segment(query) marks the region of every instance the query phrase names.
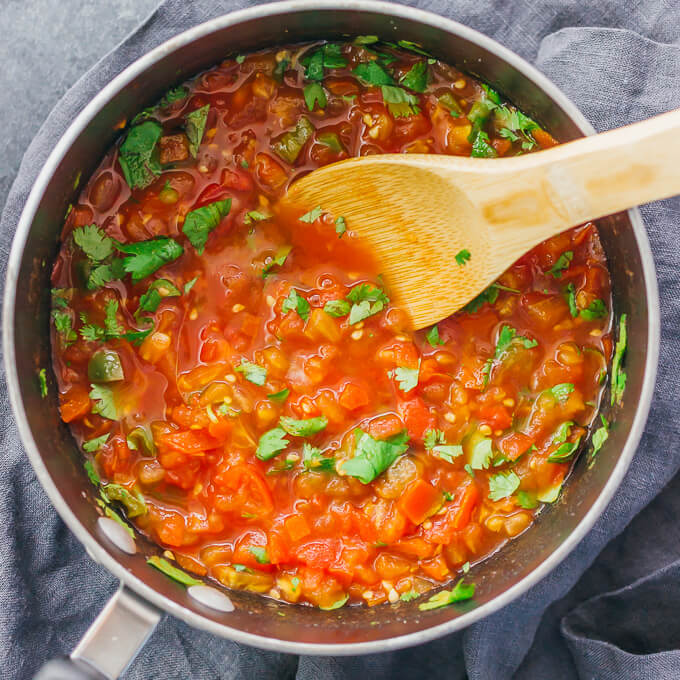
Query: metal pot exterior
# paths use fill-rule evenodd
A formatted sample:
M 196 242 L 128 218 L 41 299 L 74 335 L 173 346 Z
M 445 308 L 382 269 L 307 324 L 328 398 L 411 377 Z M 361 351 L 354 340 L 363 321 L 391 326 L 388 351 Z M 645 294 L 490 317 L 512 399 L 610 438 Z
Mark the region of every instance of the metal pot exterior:
M 469 578 L 478 585 L 474 602 L 422 613 L 414 602 L 368 608 L 352 607 L 329 612 L 277 602 L 244 592 L 229 593 L 236 609 L 230 613 L 214 612 L 191 599 L 184 588 L 147 566 L 145 557 L 160 552 L 156 545 L 138 536 L 138 553 L 130 556 L 117 549 L 98 531 L 93 489 L 84 472 L 81 455 L 60 416 L 53 379 L 47 399 L 41 399 L 36 378 L 37 368 L 49 366 L 50 265 L 57 252 L 63 214 L 75 195 L 74 180 L 80 171 L 88 177 L 116 136 L 115 125 L 152 103 L 169 87 L 233 54 L 282 43 L 367 34 L 418 41 L 436 56 L 489 83 L 563 141 L 593 133 L 591 125 L 554 85 L 516 55 L 479 33 L 438 16 L 399 5 L 359 0 L 295 0 L 256 7 L 223 16 L 182 33 L 141 58 L 116 77 L 78 116 L 47 160 L 29 197 L 18 226 L 10 258 L 4 303 L 3 336 L 9 393 L 22 439 L 38 478 L 61 516 L 92 556 L 140 597 L 194 626 L 248 645 L 295 654 L 360 654 L 386 651 L 413 645 L 459 630 L 503 607 L 546 576 L 580 541 L 603 511 L 624 476 L 638 444 L 648 412 L 654 386 L 659 344 L 659 305 L 653 260 L 637 209 L 601 220 L 600 232 L 611 270 L 616 315 L 628 314 L 628 384 L 623 406 L 603 412 L 615 425 L 591 470 L 581 456 L 559 501 L 542 512 L 534 526 L 470 572 Z

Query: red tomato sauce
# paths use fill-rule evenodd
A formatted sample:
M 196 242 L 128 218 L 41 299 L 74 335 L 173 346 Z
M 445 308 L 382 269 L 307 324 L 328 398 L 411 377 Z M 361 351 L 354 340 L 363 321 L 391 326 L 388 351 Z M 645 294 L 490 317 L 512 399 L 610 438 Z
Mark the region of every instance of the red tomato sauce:
M 359 601 L 371 605 L 413 597 L 448 581 L 528 528 L 543 505 L 554 501 L 597 409 L 611 353 L 610 279 L 595 225 L 579 226 L 534 248 L 467 308 L 425 331 L 411 332 L 380 281 L 379 268 L 348 225 L 327 214 L 282 214 L 276 204 L 292 181 L 319 166 L 352 156 L 386 152 L 425 152 L 496 157 L 534 151 L 557 143 L 548 133 L 468 75 L 424 55 L 379 44 L 330 46 L 315 42 L 230 59 L 167 94 L 165 100 L 129 123 L 120 143 L 109 151 L 68 215 L 53 272 L 53 364 L 60 391 L 62 417 L 83 446 L 93 480 L 101 486 L 104 501 L 160 545 L 183 569 L 226 585 L 328 609 Z M 379 85 L 386 72 L 392 85 Z

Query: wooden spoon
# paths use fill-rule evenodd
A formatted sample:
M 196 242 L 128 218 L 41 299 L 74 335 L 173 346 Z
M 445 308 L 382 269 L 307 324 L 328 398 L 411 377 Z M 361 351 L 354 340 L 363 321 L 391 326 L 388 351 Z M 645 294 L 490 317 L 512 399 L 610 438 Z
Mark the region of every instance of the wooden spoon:
M 680 109 L 639 123 L 574 141 L 541 152 L 501 159 L 480 159 L 445 155 L 391 154 L 354 158 L 319 168 L 293 184 L 285 200 L 307 209 L 320 205 L 326 213 L 345 218 L 347 229 L 356 233 L 373 249 L 392 298 L 410 317 L 414 330 L 430 325 L 455 312 L 495 281 L 510 265 L 538 243 L 573 226 L 650 201 L 680 193 Z M 465 249 L 471 254 L 466 264 L 458 264 L 455 256 Z

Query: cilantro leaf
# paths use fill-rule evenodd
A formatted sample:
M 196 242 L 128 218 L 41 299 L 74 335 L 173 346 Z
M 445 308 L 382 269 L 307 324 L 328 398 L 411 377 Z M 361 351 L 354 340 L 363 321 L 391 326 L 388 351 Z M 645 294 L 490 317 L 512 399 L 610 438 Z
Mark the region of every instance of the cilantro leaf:
M 566 462 L 572 458 L 578 447 L 580 438 L 575 442 L 562 442 L 559 446 L 553 453 L 548 456 L 548 462 L 555 463 L 561 463 Z
M 551 275 L 555 278 L 561 278 L 564 271 L 569 268 L 570 264 L 573 259 L 574 255 L 573 251 L 566 251 L 562 253 L 548 272 Z
M 202 585 L 203 582 L 191 576 L 184 571 L 174 566 L 164 558 L 154 555 L 147 560 L 147 563 L 174 580 L 186 586 L 198 585 Z
M 470 156 L 474 158 L 493 158 L 499 156 L 496 150 L 490 143 L 489 136 L 485 131 L 479 130 L 476 134 L 473 141 Z
M 418 113 L 420 110 L 418 106 L 418 97 L 409 93 L 401 87 L 389 85 L 382 85 L 381 88 L 384 102 L 387 104 L 387 108 L 394 118 L 407 117 Z
M 95 225 L 91 224 L 76 228 L 73 232 L 73 239 L 75 242 L 92 261 L 99 262 L 112 255 L 114 248 L 114 242 L 105 232 Z
M 256 210 L 253 210 L 246 213 L 244 220 L 244 224 L 251 224 L 255 222 L 268 220 L 271 216 Z
M 148 510 L 143 498 L 134 495 L 126 488 L 118 484 L 112 483 L 102 487 L 101 491 L 104 498 L 108 501 L 117 501 L 124 505 L 126 509 L 128 517 L 132 518 L 146 514 Z
M 119 304 L 117 300 L 110 300 L 106 303 L 105 310 L 105 317 L 104 328 L 107 339 L 119 337 L 124 329 L 117 323 L 117 315 Z
M 400 79 L 400 84 L 409 89 L 422 93 L 426 90 L 428 82 L 428 73 L 427 64 L 425 61 L 421 61 L 414 64 L 410 70 Z
M 126 181 L 131 189 L 143 189 L 153 182 L 156 177 L 161 174 L 161 167 L 159 162 L 157 145 L 162 135 L 162 128 L 160 124 L 154 121 L 148 120 L 130 129 L 124 141 L 120 146 L 118 159 Z
M 274 266 L 282 266 L 285 262 L 293 247 L 289 245 L 284 245 L 279 248 L 268 264 L 266 264 L 262 271 L 262 277 L 265 278 L 270 274 Z
M 536 142 L 531 133 L 532 130 L 539 128 L 538 124 L 520 111 L 506 106 L 498 106 L 494 112 L 496 127 L 500 127 L 498 132 L 500 136 L 504 137 L 514 142 L 522 140 L 522 149 L 529 150 L 536 146 Z
M 121 337 L 136 346 L 139 346 L 144 340 L 154 329 L 153 323 L 148 329 L 129 331 L 123 334 Z M 147 317 L 142 321 L 151 321 L 151 319 Z
M 596 456 L 603 446 L 609 436 L 609 424 L 603 415 L 599 414 L 603 425 L 594 431 L 591 439 L 592 449 L 590 455 L 589 468 L 593 465 Z
M 463 311 L 469 313 L 473 313 L 478 311 L 485 303 L 494 304 L 499 296 L 499 287 L 495 284 L 490 286 L 463 307 Z
M 164 298 L 169 297 L 180 296 L 181 294 L 178 288 L 170 281 L 166 279 L 157 279 L 151 283 L 145 294 L 140 297 L 138 310 L 136 314 L 142 311 L 152 313 L 156 311 Z
M 306 66 L 305 78 L 309 80 L 322 81 L 324 74 L 324 68 L 344 68 L 347 64 L 347 60 L 342 56 L 340 45 L 329 43 L 322 46 L 310 55 L 306 55 L 299 61 Z
M 62 289 L 52 288 L 51 291 L 52 300 L 52 304 L 54 308 L 67 308 L 69 300 L 69 293 L 67 289 Z
M 570 283 L 566 287 L 564 292 L 565 298 L 569 307 L 569 310 L 572 317 L 578 317 L 579 311 L 576 303 L 575 290 L 574 284 Z
M 98 487 L 100 483 L 100 479 L 95 469 L 93 464 L 90 460 L 86 460 L 83 464 L 87 475 L 92 484 Z
M 419 597 L 419 593 L 413 588 L 410 590 L 405 592 L 400 595 L 400 601 L 408 602 Z
M 607 308 L 604 302 L 600 299 L 594 299 L 587 308 L 580 311 L 580 316 L 587 321 L 591 321 L 605 317 L 607 313 Z
M 101 264 L 90 270 L 87 282 L 87 288 L 91 290 L 96 289 L 113 280 L 120 279 L 125 275 L 124 264 L 124 260 L 120 258 L 112 258 L 110 262 L 105 264 Z
M 130 256 L 123 259 L 124 270 L 132 275 L 132 281 L 136 283 L 153 273 L 166 264 L 175 260 L 184 253 L 182 246 L 173 239 L 166 237 L 162 237 L 149 240 L 127 244 L 118 243 L 116 247 L 120 251 Z
M 314 208 L 300 217 L 299 221 L 306 223 L 312 223 L 316 221 L 324 212 L 320 204 Z
M 256 455 L 258 459 L 266 461 L 276 456 L 288 446 L 289 442 L 285 437 L 286 431 L 280 427 L 276 427 L 262 434 L 259 440 Z
M 440 430 L 434 429 L 430 429 L 425 432 L 424 441 L 424 445 L 427 450 L 431 450 L 435 445 L 440 444 L 445 444 L 446 442 L 444 432 Z
M 351 304 L 345 300 L 329 300 L 324 306 L 323 311 L 335 318 L 345 316 L 350 313 Z
M 46 372 L 46 368 L 41 368 L 38 372 L 38 379 L 40 394 L 43 399 L 47 397 L 48 393 L 48 389 Z
M 220 223 L 223 218 L 228 215 L 231 207 L 231 198 L 217 201 L 194 210 L 187 214 L 182 228 L 182 231 L 196 250 L 198 255 L 202 255 L 206 243 L 209 235 Z
M 293 436 L 302 437 L 310 437 L 326 428 L 328 421 L 325 416 L 321 416 L 308 419 L 295 419 L 291 417 L 283 416 L 280 419 L 280 427 L 287 433 Z
M 620 404 L 622 400 L 626 385 L 627 375 L 622 368 L 622 363 L 627 347 L 627 314 L 622 314 L 620 318 L 618 339 L 615 346 L 615 350 L 612 365 L 611 392 L 611 405 Z
M 519 506 L 525 509 L 535 509 L 538 504 L 535 495 L 525 491 L 519 491 L 516 496 L 516 501 Z
M 284 402 L 288 397 L 290 393 L 290 389 L 286 388 L 278 392 L 266 395 L 271 400 L 279 402 Z
M 308 301 L 293 288 L 290 291 L 288 295 L 284 300 L 282 304 L 282 313 L 285 314 L 292 311 L 296 311 L 299 316 L 306 322 L 309 318 L 311 307 Z
M 496 102 L 495 99 L 499 95 L 489 88 L 489 91 L 485 90 L 483 96 L 473 103 L 467 115 L 467 117 L 472 126 L 468 139 L 470 142 L 474 142 L 481 131 L 489 119 L 493 110 L 495 109 L 500 101 Z
M 344 216 L 339 216 L 335 221 L 335 233 L 337 234 L 340 239 L 346 231 L 346 222 Z
M 574 385 L 571 383 L 562 383 L 552 387 L 549 391 L 556 400 L 561 403 L 565 403 L 572 392 L 574 392 Z
M 388 86 L 394 84 L 394 80 L 390 74 L 376 61 L 370 61 L 365 63 L 359 63 L 352 72 L 357 77 L 369 85 L 374 86 Z
M 380 288 L 364 283 L 356 286 L 352 288 L 347 296 L 347 300 L 353 303 L 350 311 L 349 324 L 353 325 L 365 319 L 382 311 L 389 303 L 389 299 Z
M 185 87 L 180 85 L 167 91 L 163 98 L 158 103 L 158 108 L 164 108 L 175 102 L 185 99 L 189 95 L 189 90 Z
M 64 346 L 68 346 L 69 345 L 77 340 L 77 335 L 72 326 L 72 320 L 69 313 L 55 310 L 51 313 L 54 320 L 55 328 L 60 337 L 60 339 Z
M 347 66 L 347 60 L 342 55 L 341 46 L 334 43 L 328 43 L 322 46 L 323 60 L 323 64 L 324 68 L 343 68 Z
M 463 266 L 470 260 L 471 256 L 470 250 L 464 249 L 460 250 L 455 256 L 456 263 L 460 266 Z
M 265 548 L 260 546 L 252 546 L 248 548 L 248 549 L 255 558 L 259 564 L 269 564 L 270 562 Z
M 303 445 L 303 465 L 307 470 L 316 471 L 334 471 L 336 462 L 336 458 L 327 458 L 323 456 L 320 449 L 305 442 Z
M 189 293 L 189 292 L 193 287 L 197 281 L 199 277 L 197 276 L 196 276 L 185 284 L 183 290 L 183 291 L 185 295 Z
M 390 377 L 393 377 L 397 382 L 401 391 L 405 393 L 409 392 L 418 385 L 420 368 L 420 361 L 419 359 L 417 368 L 412 368 L 398 367 L 393 370 L 395 371 L 390 371 Z
M 267 372 L 266 368 L 250 362 L 242 358 L 242 361 L 240 365 L 234 368 L 235 372 L 243 374 L 246 380 L 250 381 L 250 382 L 259 386 L 263 386 L 266 380 Z
M 474 596 L 475 588 L 475 584 L 465 584 L 462 579 L 455 584 L 452 590 L 443 590 L 433 595 L 425 602 L 419 605 L 420 611 L 426 611 L 439 608 L 461 601 L 470 599 Z
M 394 461 L 408 449 L 408 435 L 405 431 L 386 440 L 376 440 L 367 433 L 358 428 L 354 430 L 355 440 L 355 448 L 354 457 L 343 462 L 340 469 L 347 475 L 358 478 L 363 484 L 369 484 L 383 472 L 394 463 Z
M 118 420 L 118 414 L 114 399 L 114 394 L 112 388 L 106 385 L 100 384 L 91 384 L 91 390 L 89 394 L 90 398 L 96 402 L 92 410 L 93 413 L 98 414 L 105 418 L 112 420 Z
M 426 339 L 429 344 L 434 347 L 445 344 L 445 341 L 440 338 L 439 330 L 437 325 L 435 325 L 426 333 Z
M 424 444 L 425 448 L 449 463 L 453 463 L 453 459 L 457 458 L 463 454 L 463 449 L 461 445 L 450 445 L 446 444 L 445 434 L 439 430 L 428 430 L 425 435 Z
M 512 471 L 504 472 L 489 477 L 489 498 L 493 501 L 497 501 L 510 496 L 519 488 L 520 483 L 520 479 L 516 473 Z
M 187 137 L 189 141 L 189 150 L 192 156 L 196 158 L 204 133 L 210 106 L 206 105 L 187 114 L 185 118 L 185 129 Z
M 565 442 L 569 434 L 570 430 L 573 425 L 573 421 L 569 421 L 562 423 L 553 435 L 551 440 L 553 444 Z
M 422 46 L 415 42 L 407 40 L 401 39 L 397 41 L 397 45 L 402 48 L 424 56 L 430 57 L 431 55 L 429 53 L 422 49 Z
M 320 109 L 324 109 L 327 104 L 327 96 L 321 84 L 317 82 L 314 82 L 307 85 L 303 88 L 303 94 L 307 107 L 309 111 L 313 111 L 317 103 Z

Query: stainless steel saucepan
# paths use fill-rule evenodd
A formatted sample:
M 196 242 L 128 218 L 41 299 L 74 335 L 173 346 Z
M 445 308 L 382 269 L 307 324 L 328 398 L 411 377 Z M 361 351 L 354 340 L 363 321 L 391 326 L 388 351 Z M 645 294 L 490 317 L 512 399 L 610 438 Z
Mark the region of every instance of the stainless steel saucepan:
M 147 556 L 161 552 L 157 546 L 137 536 L 137 553 L 125 554 L 101 532 L 93 489 L 84 472 L 81 453 L 60 417 L 54 380 L 50 378 L 48 398 L 40 398 L 35 367 L 49 367 L 50 266 L 57 252 L 64 211 L 75 195 L 74 180 L 80 171 L 87 178 L 117 135 L 116 124 L 154 102 L 171 86 L 233 54 L 284 43 L 370 34 L 419 42 L 439 58 L 492 85 L 562 141 L 593 133 L 593 128 L 559 89 L 530 65 L 494 41 L 466 27 L 430 13 L 370 0 L 291 0 L 235 12 L 188 30 L 146 54 L 116 77 L 78 115 L 41 170 L 21 216 L 11 253 L 5 294 L 3 339 L 9 391 L 20 434 L 35 472 L 58 512 L 92 557 L 121 581 L 121 588 L 104 609 L 69 659 L 51 663 L 41 671 L 41 678 L 117 678 L 165 611 L 193 626 L 241 643 L 294 654 L 347 655 L 383 652 L 421 643 L 463 628 L 502 608 L 547 575 L 576 545 L 596 521 L 621 482 L 639 442 L 652 397 L 659 347 L 659 299 L 649 244 L 637 209 L 602 220 L 601 237 L 610 265 L 616 315 L 628 314 L 629 342 L 627 361 L 628 385 L 623 406 L 604 410 L 613 424 L 609 437 L 591 469 L 580 459 L 559 501 L 544 511 L 534 526 L 470 573 L 477 586 L 474 602 L 420 613 L 415 601 L 371 608 L 351 607 L 329 612 L 278 602 L 244 592 L 229 592 L 234 611 L 224 612 L 200 604 L 185 588 L 145 564 Z

